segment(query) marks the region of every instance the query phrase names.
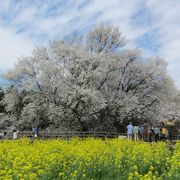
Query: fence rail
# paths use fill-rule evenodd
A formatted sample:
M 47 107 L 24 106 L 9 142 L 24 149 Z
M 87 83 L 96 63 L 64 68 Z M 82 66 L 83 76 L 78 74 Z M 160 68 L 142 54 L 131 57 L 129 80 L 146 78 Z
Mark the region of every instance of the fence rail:
M 122 133 L 108 132 L 90 132 L 92 131 L 86 132 L 51 132 L 41 131 L 38 133 L 38 137 L 41 138 L 67 138 L 78 137 L 82 138 L 87 137 L 91 137 L 108 138 L 116 138 L 120 136 L 122 137 L 126 137 L 126 133 Z M 18 133 L 18 137 L 33 137 L 33 132 L 31 131 L 19 131 Z M 5 137 L 7 139 L 13 138 L 11 137 L 13 136 L 12 132 L 6 132 Z
M 107 132 L 95 132 L 91 131 L 87 132 L 74 132 L 76 131 L 70 132 L 54 132 L 40 131 L 38 134 L 38 138 L 46 139 L 55 138 L 62 138 L 66 139 L 74 137 L 84 138 L 87 137 L 104 138 L 124 138 L 128 135 L 125 133 Z M 33 137 L 34 135 L 32 131 L 19 131 L 18 134 L 18 138 L 25 137 Z M 2 136 L 0 136 L 4 138 L 7 139 L 12 139 L 13 135 L 13 133 L 11 132 L 5 132 L 5 133 L 4 137 Z M 176 136 L 172 136 L 171 138 L 172 140 L 176 140 L 180 138 L 180 137 Z

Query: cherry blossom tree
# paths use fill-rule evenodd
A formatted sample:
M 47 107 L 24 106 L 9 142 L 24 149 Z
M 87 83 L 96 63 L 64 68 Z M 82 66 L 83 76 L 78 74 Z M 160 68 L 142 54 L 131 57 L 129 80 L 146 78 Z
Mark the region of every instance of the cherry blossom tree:
M 153 121 L 159 120 L 163 110 L 162 105 L 166 102 L 166 98 L 168 93 L 176 90 L 166 70 L 167 63 L 163 60 L 157 57 L 149 59 L 144 59 L 142 53 L 137 49 L 129 49 L 121 48 L 126 45 L 127 40 L 117 28 L 113 27 L 99 26 L 87 34 L 81 42 L 69 44 L 62 41 L 57 41 L 50 43 L 49 47 L 36 48 L 31 56 L 20 59 L 13 69 L 5 74 L 6 79 L 11 80 L 19 89 L 19 91 L 24 90 L 31 92 L 28 96 L 29 100 L 24 106 L 21 112 L 21 117 L 18 122 L 25 125 L 27 121 L 31 125 L 36 122 L 47 128 L 50 126 L 54 128 L 63 127 L 72 130 L 79 130 L 83 131 L 94 130 L 102 130 L 116 131 L 124 124 L 128 123 L 129 120 L 136 121 L 148 120 Z

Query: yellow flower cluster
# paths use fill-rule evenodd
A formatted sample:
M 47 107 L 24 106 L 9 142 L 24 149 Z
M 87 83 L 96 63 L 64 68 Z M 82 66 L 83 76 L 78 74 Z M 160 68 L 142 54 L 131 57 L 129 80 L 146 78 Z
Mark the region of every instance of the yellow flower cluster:
M 167 146 L 167 144 L 163 142 L 151 144 L 143 142 L 136 142 L 118 139 L 110 139 L 104 140 L 91 138 L 83 139 L 75 139 L 77 138 L 69 140 L 37 140 L 33 141 L 26 139 L 22 139 L 15 141 L 8 140 L 0 142 L 0 179 L 10 180 L 11 179 L 25 179 L 29 180 L 44 179 L 87 179 L 91 180 L 100 179 L 138 179 L 142 180 L 161 179 L 180 179 L 180 142 L 175 143 L 174 150 L 170 150 Z

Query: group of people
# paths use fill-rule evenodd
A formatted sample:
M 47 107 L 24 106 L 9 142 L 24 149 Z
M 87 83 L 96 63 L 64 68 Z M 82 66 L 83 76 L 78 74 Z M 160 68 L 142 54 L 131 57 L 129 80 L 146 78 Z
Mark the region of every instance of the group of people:
M 39 136 L 38 135 L 39 128 L 35 126 L 33 128 L 32 127 L 33 135 L 35 138 Z M 14 140 L 18 139 L 19 130 L 13 130 L 13 138 Z
M 150 126 L 146 121 L 144 124 L 138 125 L 133 126 L 131 121 L 130 123 L 127 127 L 127 138 L 130 139 L 134 139 L 135 141 L 142 140 L 151 142 L 153 141 L 157 142 L 159 141 L 170 140 L 170 135 L 168 130 L 164 125 L 162 122 L 160 126 L 154 126 L 156 127 Z
M 164 125 L 164 123 L 161 123 L 160 126 L 156 126 L 154 127 L 149 125 L 148 122 L 146 122 L 140 125 L 137 125 L 133 126 L 131 121 L 130 123 L 127 127 L 127 138 L 129 139 L 133 139 L 136 141 L 140 140 L 152 142 L 153 141 L 157 142 L 159 141 L 168 140 L 166 139 L 171 140 L 171 137 L 169 131 Z M 39 128 L 35 126 L 32 129 L 33 133 L 33 137 L 38 137 Z M 13 130 L 13 139 L 18 139 L 19 130 Z M 4 137 L 4 133 L 0 133 L 0 137 L 2 138 Z

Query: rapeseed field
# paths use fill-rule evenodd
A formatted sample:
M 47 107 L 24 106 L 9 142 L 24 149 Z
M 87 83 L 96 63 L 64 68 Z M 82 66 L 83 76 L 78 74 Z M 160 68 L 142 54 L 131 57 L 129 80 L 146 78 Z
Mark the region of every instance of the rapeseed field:
M 104 140 L 91 138 L 83 139 L 74 138 L 70 140 L 64 140 L 60 139 L 54 140 L 37 140 L 33 141 L 29 139 L 22 139 L 13 141 L 11 140 L 6 140 L 0 141 L 0 179 L 6 180 L 17 179 L 34 180 L 39 179 L 46 180 L 53 180 L 60 179 L 67 180 L 71 179 L 76 180 L 80 179 L 94 180 L 98 179 L 107 180 L 123 180 L 128 179 L 143 180 L 168 179 L 176 180 L 180 179 L 180 142 L 177 142 L 175 146 L 170 150 L 165 142 L 154 143 L 136 142 L 119 139 L 110 139 Z

